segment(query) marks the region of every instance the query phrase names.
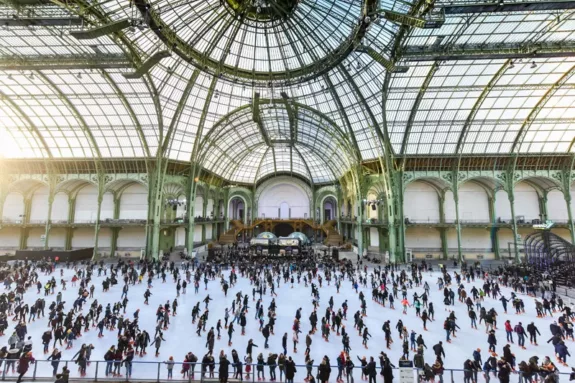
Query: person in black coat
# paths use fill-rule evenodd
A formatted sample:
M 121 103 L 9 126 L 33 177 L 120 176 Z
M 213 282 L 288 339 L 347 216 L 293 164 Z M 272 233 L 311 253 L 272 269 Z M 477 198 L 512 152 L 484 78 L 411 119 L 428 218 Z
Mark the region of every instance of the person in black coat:
M 326 383 L 329 379 L 331 371 L 331 368 L 324 358 L 318 368 L 318 373 L 319 379 L 321 383 Z
M 442 358 L 445 358 L 445 353 L 442 344 L 441 340 L 439 343 L 433 346 L 433 349 L 437 358 L 442 360 Z
M 219 369 L 218 374 L 219 372 L 219 379 L 220 383 L 227 383 L 228 380 L 229 368 L 230 363 L 225 355 L 222 355 L 219 360 Z
M 369 378 L 369 383 L 375 383 L 376 381 L 376 377 L 377 373 L 376 368 L 376 362 L 375 362 L 373 357 L 370 357 L 370 360 L 366 367 L 366 372 Z
M 291 355 L 285 363 L 285 367 L 286 383 L 293 383 L 294 376 L 297 371 L 295 364 L 294 360 L 293 362 Z
M 392 383 L 394 377 L 393 374 L 393 370 L 389 362 L 385 362 L 384 365 L 382 372 L 383 370 L 383 375 L 384 383 Z

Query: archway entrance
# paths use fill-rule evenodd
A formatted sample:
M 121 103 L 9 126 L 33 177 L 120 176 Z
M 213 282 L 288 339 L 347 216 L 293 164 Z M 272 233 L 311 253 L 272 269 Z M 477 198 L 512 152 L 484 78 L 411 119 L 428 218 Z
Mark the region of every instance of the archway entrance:
M 335 200 L 331 195 L 324 200 L 323 205 L 323 222 L 326 222 L 336 218 L 337 217 L 337 213 L 336 208 L 337 208 L 337 204 Z
M 280 223 L 275 226 L 274 230 L 274 234 L 278 237 L 286 237 L 293 233 L 294 231 L 293 227 L 289 224 L 285 223 Z

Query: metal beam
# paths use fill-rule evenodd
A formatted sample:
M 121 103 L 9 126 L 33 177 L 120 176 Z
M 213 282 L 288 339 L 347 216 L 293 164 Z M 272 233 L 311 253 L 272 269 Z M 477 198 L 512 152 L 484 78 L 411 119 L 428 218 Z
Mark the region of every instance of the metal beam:
M 508 0 L 502 1 L 486 1 L 480 2 L 462 1 L 440 2 L 435 4 L 435 8 L 440 8 L 444 10 L 446 14 L 460 14 L 483 13 L 520 12 L 547 11 L 557 10 L 575 9 L 575 1 L 571 0 L 543 0 L 545 1 L 536 0 L 528 1 Z
M 44 27 L 61 26 L 77 26 L 82 24 L 82 18 L 78 17 L 68 16 L 70 17 L 22 17 L 10 18 L 0 17 L 0 26 L 7 27 L 31 27 L 40 26 Z
M 268 135 L 263 125 L 261 117 L 261 112 L 259 107 L 260 99 L 260 93 L 255 91 L 252 103 L 252 120 L 256 123 L 262 137 L 267 146 L 272 146 Z M 275 161 L 275 155 L 274 158 Z
M 462 147 L 464 143 L 469 131 L 469 127 L 473 124 L 476 115 L 485 100 L 495 85 L 504 74 L 508 68 L 511 63 L 511 60 L 507 60 L 493 76 L 489 82 L 485 87 L 472 108 L 464 124 L 460 134 L 456 148 L 455 153 L 460 153 Z
M 492 91 L 511 91 L 534 90 L 546 90 L 554 84 L 548 83 L 532 83 L 530 84 L 497 84 L 492 87 Z M 428 92 L 435 92 L 439 93 L 444 92 L 482 92 L 486 86 L 480 85 L 463 85 L 459 86 L 455 84 L 447 84 L 444 86 L 441 85 L 437 86 L 429 86 L 427 89 Z M 410 86 L 412 87 L 396 87 L 388 90 L 388 94 L 397 94 L 414 93 L 419 91 L 420 87 Z M 575 83 L 570 84 L 564 84 L 562 89 L 575 90 Z
M 296 119 L 294 115 L 294 112 L 291 106 L 289 98 L 286 92 L 282 91 L 280 94 L 284 103 L 288 116 L 290 131 L 290 135 L 289 144 L 292 145 L 294 144 L 297 138 L 297 134 L 295 125 L 296 123 Z
M 151 56 L 137 68 L 134 72 L 128 73 L 123 73 L 123 76 L 127 79 L 135 79 L 140 78 L 149 72 L 151 68 L 159 63 L 163 59 L 171 56 L 171 53 L 168 51 L 158 51 Z
M 436 61 L 459 60 L 521 59 L 547 58 L 564 57 L 570 57 L 575 56 L 575 41 L 571 40 L 566 41 L 529 43 L 502 43 L 480 44 L 464 44 L 450 45 L 447 47 L 443 45 L 435 46 L 431 45 L 409 46 L 405 47 L 401 53 L 402 59 L 408 62 L 417 61 Z
M 380 13 L 383 14 L 383 17 L 388 20 L 398 24 L 403 25 L 419 28 L 423 28 L 427 22 L 425 20 L 420 18 L 404 14 L 399 13 L 389 10 L 381 10 Z
M 131 68 L 133 64 L 131 59 L 123 54 L 90 54 L 88 55 L 54 55 L 0 56 L 0 70 L 7 71 L 36 70 L 64 70 L 87 69 L 106 69 Z
M 352 141 L 354 152 L 356 156 L 356 161 L 361 161 L 362 157 L 357 142 L 356 137 L 344 107 L 338 94 L 328 74 L 324 75 L 324 79 L 328 85 L 331 94 L 338 107 L 337 109 L 348 130 L 348 134 Z
M 515 139 L 512 147 L 510 152 L 513 153 L 520 148 L 526 135 L 526 134 L 530 127 L 536 119 L 540 111 L 544 108 L 547 103 L 563 85 L 566 82 L 575 74 L 575 64 L 563 75 L 556 81 L 553 85 L 541 98 L 533 108 L 521 127 Z
M 70 35 L 75 38 L 79 40 L 94 39 L 105 36 L 110 34 L 119 32 L 126 28 L 130 27 L 132 24 L 130 20 L 126 19 L 122 19 L 111 23 L 95 27 L 95 28 L 77 31 L 70 31 Z
M 400 151 L 400 155 L 404 155 L 408 143 L 410 132 L 421 102 L 433 77 L 435 73 L 439 68 L 439 64 L 436 60 L 430 68 L 421 86 L 417 96 L 412 107 L 407 123 L 405 130 Z
M 387 59 L 382 55 L 369 46 L 361 46 L 355 51 L 368 54 L 372 59 L 380 64 L 387 70 L 390 72 L 394 72 L 395 70 L 395 66 L 393 62 Z
M 188 99 L 190 93 L 195 84 L 200 72 L 197 68 L 192 74 L 185 87 L 183 91 L 171 121 L 170 125 L 162 142 L 160 142 L 161 146 L 159 151 L 161 156 L 166 156 L 167 152 L 171 146 L 171 141 L 173 133 L 178 123 L 183 109 Z

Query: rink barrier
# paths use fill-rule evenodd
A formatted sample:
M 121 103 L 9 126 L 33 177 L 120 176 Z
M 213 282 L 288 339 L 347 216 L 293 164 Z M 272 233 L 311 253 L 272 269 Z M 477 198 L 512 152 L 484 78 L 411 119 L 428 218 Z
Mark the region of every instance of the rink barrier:
M 220 363 L 215 363 L 214 376 L 210 377 L 209 368 L 206 364 L 205 377 L 202 371 L 202 362 L 191 363 L 174 362 L 173 377 L 169 380 L 166 361 L 132 361 L 132 377 L 126 376 L 127 366 L 123 362 L 119 368 L 120 376 L 106 376 L 106 371 L 109 361 L 91 361 L 86 370 L 86 375 L 81 376 L 77 362 L 70 360 L 59 360 L 56 373 L 61 373 L 64 365 L 70 370 L 69 381 L 138 382 L 162 382 L 166 381 L 211 383 L 219 381 L 218 367 Z M 23 377 L 22 382 L 36 381 L 41 382 L 54 381 L 52 360 L 36 360 L 29 368 Z M 257 378 L 257 364 L 251 364 L 251 371 L 247 380 L 246 364 L 242 364 L 242 380 L 234 379 L 234 367 L 230 363 L 227 381 L 231 383 L 239 382 L 254 383 L 273 383 L 280 382 L 280 369 L 276 367 L 276 382 L 270 380 L 269 366 L 264 365 L 264 374 L 265 378 L 261 380 Z M 445 369 L 441 377 L 436 374 L 434 383 L 461 383 L 465 381 L 464 374 L 467 370 L 459 369 Z M 413 378 L 412 382 L 427 382 L 423 377 L 423 370 L 415 368 L 402 369 L 393 368 L 394 382 L 404 382 L 400 378 L 400 369 L 403 377 L 412 374 Z M 15 372 L 13 372 L 9 362 L 2 360 L 2 381 L 16 381 L 19 375 L 17 371 L 18 361 L 13 361 Z M 361 383 L 369 379 L 362 379 L 361 366 L 355 365 L 352 377 L 348 380 L 344 372 L 342 376 L 343 381 L 347 383 Z M 307 374 L 307 369 L 305 365 L 296 365 L 296 372 L 293 383 L 303 383 Z M 477 383 L 495 383 L 500 381 L 495 374 L 490 373 L 488 381 L 482 371 L 477 371 Z M 531 380 L 524 378 L 520 372 L 513 372 L 510 380 L 513 382 L 524 383 L 535 382 L 534 376 Z M 196 373 L 183 378 L 181 371 L 184 365 L 190 365 L 190 372 L 193 365 Z M 330 382 L 335 382 L 338 374 L 338 366 L 331 365 Z M 557 373 L 560 382 L 569 381 L 570 373 Z M 318 383 L 317 373 L 319 365 L 312 365 L 312 374 Z M 381 370 L 378 362 L 376 381 L 382 381 Z M 115 363 L 111 361 L 113 372 Z M 285 373 L 282 380 L 285 382 Z

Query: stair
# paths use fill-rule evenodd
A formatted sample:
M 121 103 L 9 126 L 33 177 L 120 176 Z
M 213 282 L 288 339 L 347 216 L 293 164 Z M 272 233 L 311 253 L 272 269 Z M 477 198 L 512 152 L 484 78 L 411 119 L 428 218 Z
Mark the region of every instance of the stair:
M 338 246 L 343 245 L 343 238 L 337 230 L 337 220 L 330 220 L 323 224 L 322 228 L 326 234 L 326 239 L 324 240 L 324 244 L 330 246 Z
M 229 222 L 231 226 L 230 230 L 229 230 L 224 233 L 220 235 L 218 242 L 221 244 L 232 244 L 236 243 L 237 235 L 241 230 L 245 229 L 242 221 L 238 220 L 233 220 Z

